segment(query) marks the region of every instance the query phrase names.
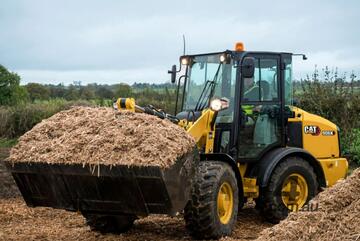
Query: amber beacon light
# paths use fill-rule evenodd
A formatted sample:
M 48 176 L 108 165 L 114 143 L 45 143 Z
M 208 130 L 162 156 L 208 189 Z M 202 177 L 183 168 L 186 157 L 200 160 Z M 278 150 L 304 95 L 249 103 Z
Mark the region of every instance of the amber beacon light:
M 243 42 L 237 42 L 235 45 L 235 51 L 244 51 L 244 46 Z

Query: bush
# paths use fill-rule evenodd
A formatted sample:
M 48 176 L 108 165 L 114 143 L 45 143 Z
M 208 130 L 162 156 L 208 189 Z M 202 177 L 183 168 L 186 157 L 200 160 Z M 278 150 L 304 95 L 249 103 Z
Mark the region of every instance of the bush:
M 346 136 L 342 138 L 342 144 L 343 150 L 342 150 L 344 155 L 349 156 L 350 160 L 357 164 L 358 165 L 360 165 L 360 128 L 355 128 L 357 129 L 354 129 Z
M 339 126 L 345 135 L 354 128 L 360 127 L 359 112 L 360 114 L 360 93 L 355 90 L 353 83 L 346 82 L 345 78 L 339 78 L 333 81 L 306 80 L 301 82 L 302 92 L 295 93 L 295 94 L 299 101 L 299 107 L 305 110 L 323 117 L 326 118 L 335 123 Z
M 50 89 L 43 85 L 38 83 L 28 83 L 25 87 L 28 93 L 29 97 L 31 101 L 38 100 L 48 100 L 50 96 Z
M 4 106 L 0 107 L 0 138 L 16 138 L 20 136 L 29 130 L 43 119 L 47 118 L 58 112 L 62 110 L 68 109 L 72 106 L 78 105 L 85 106 L 92 106 L 96 105 L 87 101 L 68 101 L 61 99 L 54 99 L 52 100 L 32 103 L 16 105 L 17 106 Z
M 7 148 L 12 147 L 17 144 L 17 139 L 0 139 L 0 148 Z
M 114 102 L 110 99 L 75 100 L 70 101 L 63 99 L 51 99 L 49 100 L 36 100 L 31 103 L 24 103 L 13 106 L 0 106 L 0 138 L 16 138 L 22 135 L 43 119 L 48 118 L 58 112 L 64 110 L 68 109 L 72 106 L 101 106 L 112 107 Z M 150 91 L 151 95 L 145 94 L 145 98 L 139 98 L 139 104 L 147 104 L 154 103 L 154 106 L 161 108 L 168 108 L 172 105 L 166 101 L 161 94 L 159 97 L 153 99 L 149 96 L 156 95 Z M 139 94 L 139 97 L 144 95 Z

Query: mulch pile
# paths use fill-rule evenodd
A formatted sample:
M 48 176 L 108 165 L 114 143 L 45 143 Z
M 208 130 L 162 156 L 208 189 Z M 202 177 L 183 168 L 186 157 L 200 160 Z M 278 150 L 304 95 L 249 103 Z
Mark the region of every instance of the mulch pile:
M 331 240 L 360 240 L 360 167 L 351 174 L 351 176 L 322 192 L 310 202 L 309 211 L 302 211 L 290 214 L 288 218 L 271 228 L 264 230 L 257 240 L 259 241 L 268 240 L 272 241 L 289 240 L 312 240 L 316 241 Z M 311 211 L 310 207 L 313 207 L 313 211 Z
M 35 127 L 20 138 L 18 144 L 12 149 L 8 160 L 12 162 L 36 162 L 73 164 L 71 163 L 90 164 L 152 166 L 158 166 L 166 168 L 174 164 L 179 157 L 193 150 L 195 143 L 192 137 L 182 128 L 166 120 L 162 120 L 154 116 L 140 113 L 134 113 L 126 111 L 116 112 L 111 108 L 73 107 L 72 109 L 60 112 L 36 125 Z

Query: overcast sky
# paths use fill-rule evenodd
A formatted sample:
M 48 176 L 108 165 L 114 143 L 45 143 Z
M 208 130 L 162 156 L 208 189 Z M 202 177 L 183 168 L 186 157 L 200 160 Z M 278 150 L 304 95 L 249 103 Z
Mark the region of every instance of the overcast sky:
M 182 54 L 182 34 L 186 34 L 188 54 L 220 51 L 233 48 L 236 41 L 243 41 L 247 50 L 264 50 L 306 53 L 309 59 L 305 62 L 298 59 L 295 63 L 294 75 L 298 78 L 303 77 L 314 69 L 314 65 L 336 67 L 343 71 L 349 72 L 353 70 L 359 77 L 360 69 L 360 19 L 359 15 L 360 1 L 355 0 L 339 1 L 259 1 L 218 1 L 182 0 L 178 1 L 96 0 L 52 0 L 3 0 L 0 6 L 0 64 L 20 74 L 23 84 L 29 82 L 52 83 L 63 83 L 68 84 L 78 80 L 84 84 L 93 82 L 102 83 L 165 82 L 169 80 L 167 69 L 173 64 L 178 62 L 178 56 Z

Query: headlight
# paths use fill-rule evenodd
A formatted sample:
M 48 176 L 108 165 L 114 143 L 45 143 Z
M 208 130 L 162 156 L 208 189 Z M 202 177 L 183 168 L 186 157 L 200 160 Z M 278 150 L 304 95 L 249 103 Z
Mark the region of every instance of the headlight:
M 184 65 L 188 65 L 189 63 L 189 58 L 187 57 L 182 57 L 180 60 L 181 64 Z
M 214 111 L 218 111 L 226 109 L 229 107 L 229 100 L 226 98 L 224 97 L 220 99 L 213 99 L 210 103 L 210 109 L 212 109 Z
M 229 64 L 231 60 L 231 56 L 229 54 L 225 53 L 221 54 L 219 58 L 220 62 L 225 64 Z
M 226 56 L 227 55 L 223 54 L 221 55 L 220 56 L 220 62 L 225 62 L 226 58 Z
M 219 99 L 215 99 L 211 101 L 210 104 L 210 108 L 214 111 L 220 111 L 222 106 L 221 100 Z

